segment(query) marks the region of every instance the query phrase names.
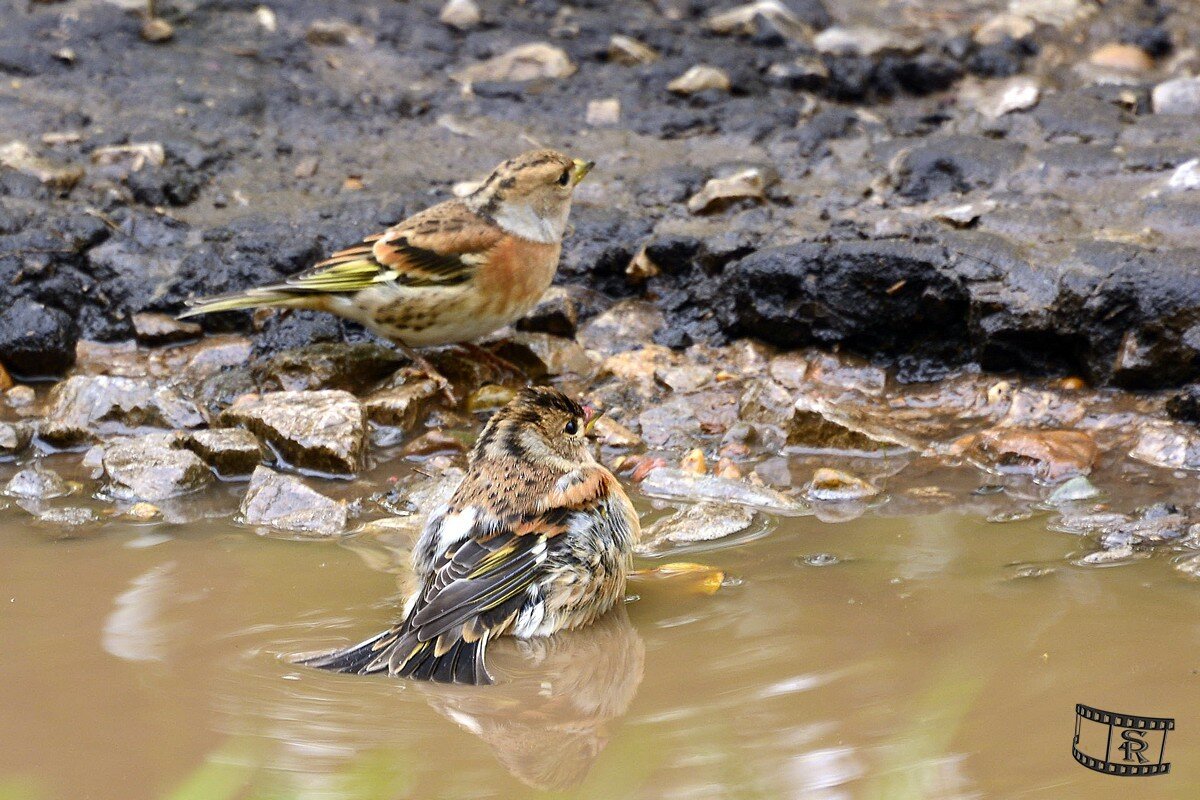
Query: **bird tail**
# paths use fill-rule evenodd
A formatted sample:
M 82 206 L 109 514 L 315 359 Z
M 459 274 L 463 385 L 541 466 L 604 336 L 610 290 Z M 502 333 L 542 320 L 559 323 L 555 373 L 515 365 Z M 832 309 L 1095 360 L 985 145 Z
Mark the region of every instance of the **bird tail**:
M 356 645 L 326 654 L 298 659 L 295 663 L 342 673 L 365 674 L 387 671 L 392 675 L 441 683 L 453 683 L 473 685 L 491 685 L 493 680 L 485 665 L 485 654 L 489 633 L 485 632 L 478 640 L 469 642 L 459 638 L 445 644 L 442 637 L 427 641 L 418 641 L 415 631 L 405 630 L 405 626 L 397 626 Z
M 210 313 L 271 306 L 280 307 L 294 307 L 305 308 L 313 306 L 314 298 L 311 293 L 298 292 L 278 287 L 263 287 L 240 292 L 199 299 L 188 302 L 188 310 L 177 316 L 181 319 Z

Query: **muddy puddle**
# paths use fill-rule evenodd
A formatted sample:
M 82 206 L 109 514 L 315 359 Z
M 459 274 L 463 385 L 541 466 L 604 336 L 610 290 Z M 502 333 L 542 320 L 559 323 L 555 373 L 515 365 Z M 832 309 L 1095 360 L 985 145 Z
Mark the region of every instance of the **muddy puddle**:
M 733 538 L 668 547 L 641 567 L 683 560 L 719 567 L 726 579 L 714 594 L 690 578 L 637 582 L 625 610 L 591 629 L 494 654 L 504 684 L 489 689 L 445 688 L 315 672 L 289 665 L 287 657 L 360 639 L 389 623 L 406 580 L 404 523 L 372 527 L 336 541 L 266 537 L 229 519 L 245 484 L 224 484 L 188 501 L 214 518 L 136 523 L 80 493 L 44 502 L 55 507 L 92 508 L 102 521 L 77 537 L 13 503 L 0 513 L 0 708 L 0 796 L 3 800 L 460 797 L 803 798 L 1129 797 L 1129 781 L 1088 772 L 1070 757 L 1075 704 L 1178 719 L 1168 747 L 1171 775 L 1137 781 L 1137 797 L 1182 797 L 1200 788 L 1200 652 L 1195 645 L 1200 593 L 1181 567 L 1185 549 L 1160 546 L 1094 564 L 1095 536 L 1065 531 L 1072 511 L 1050 510 L 1032 483 L 994 484 L 982 473 L 916 462 L 889 480 L 889 495 L 854 513 L 793 516 L 766 514 Z M 1150 503 L 1173 491 L 1186 501 L 1185 481 L 1153 482 L 1109 472 L 1093 476 L 1098 485 L 1127 485 L 1130 497 Z M 934 484 L 954 501 L 926 512 L 915 506 Z M 394 462 L 347 487 L 387 486 Z M 646 522 L 671 510 L 636 493 Z M 69 481 L 75 454 L 43 458 Z M 792 455 L 789 466 L 799 475 L 816 456 Z M 1082 510 L 1109 507 L 1093 499 Z

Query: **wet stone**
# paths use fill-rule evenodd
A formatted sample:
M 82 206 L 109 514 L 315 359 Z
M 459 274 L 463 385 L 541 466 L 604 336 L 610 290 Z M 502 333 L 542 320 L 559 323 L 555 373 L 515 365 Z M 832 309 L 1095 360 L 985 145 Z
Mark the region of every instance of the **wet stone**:
M 205 462 L 193 452 L 180 448 L 178 438 L 168 434 L 154 434 L 135 439 L 117 440 L 104 445 L 103 467 L 109 482 L 108 493 L 119 500 L 159 501 L 197 491 L 212 483 L 212 474 Z
M 1084 476 L 1078 476 L 1068 480 L 1054 490 L 1046 501 L 1055 506 L 1076 502 L 1091 500 L 1101 496 L 1102 492 Z
M 437 400 L 440 391 L 436 383 L 426 378 L 404 382 L 397 386 L 386 387 L 367 396 L 363 401 L 363 407 L 369 420 L 377 424 L 395 427 L 406 431 L 412 430 L 425 415 L 427 411 Z
M 91 508 L 72 506 L 70 507 L 56 507 L 40 509 L 34 514 L 38 523 L 48 528 L 56 529 L 57 538 L 73 538 L 89 527 L 97 524 L 100 520 L 99 516 Z
M 837 417 L 833 405 L 823 400 L 806 396 L 798 397 L 788 430 L 788 445 L 808 450 L 857 452 L 871 454 L 900 451 L 908 448 L 907 444 L 881 431 L 869 431 Z
M 638 300 L 622 301 L 589 321 L 579 332 L 578 340 L 585 348 L 607 354 L 614 354 L 643 347 L 664 324 L 663 312 L 648 302 Z
M 338 389 L 355 392 L 360 391 L 391 374 L 407 360 L 398 351 L 382 345 L 371 343 L 320 343 L 284 351 L 257 364 L 253 369 L 262 388 L 289 391 L 303 391 L 325 389 Z
M 570 338 L 538 332 L 518 332 L 506 338 L 495 349 L 496 355 L 521 367 L 532 377 L 555 376 L 569 374 L 587 376 L 595 372 L 595 366 L 582 346 Z
M 43 305 L 28 298 L 19 298 L 0 317 L 0 362 L 13 374 L 28 378 L 59 376 L 75 362 L 75 346 L 79 333 L 77 321 L 61 310 Z
M 20 454 L 30 443 L 33 433 L 33 428 L 30 424 L 21 422 L 0 422 L 0 460 L 9 460 Z
M 969 456 L 982 467 L 996 471 L 1031 475 L 1039 479 L 1055 482 L 1074 476 L 1089 473 L 1099 454 L 1095 442 L 1087 433 L 1067 430 L 1038 430 L 1014 428 L 999 428 L 985 431 L 967 442 Z
M 118 435 L 127 435 L 154 428 L 165 429 L 195 428 L 204 424 L 204 419 L 197 407 L 174 390 L 151 381 L 132 378 L 104 376 L 72 376 L 54 387 L 49 398 L 50 407 L 39 433 L 41 439 L 55 447 L 72 447 Z
M 325 474 L 352 475 L 362 469 L 366 447 L 366 414 L 356 397 L 344 391 L 330 390 L 313 392 L 276 392 L 248 398 L 227 409 L 221 416 L 222 425 L 242 425 L 270 445 L 284 461 L 296 468 Z
M 70 485 L 54 471 L 36 464 L 22 470 L 12 477 L 5 486 L 3 491 L 6 496 L 32 500 L 44 500 L 64 496 L 70 493 Z
M 797 515 L 809 513 L 809 509 L 803 502 L 775 490 L 741 481 L 709 475 L 697 475 L 676 469 L 660 467 L 650 471 L 641 484 L 641 490 L 647 495 L 671 500 L 706 501 L 744 506 L 783 515 Z
M 743 506 L 733 506 L 710 502 L 701 502 L 682 509 L 667 517 L 657 521 L 643 531 L 641 543 L 637 546 L 637 552 L 644 555 L 654 555 L 668 550 L 673 546 L 721 539 L 747 530 L 754 521 L 755 512 Z
M 633 431 L 610 416 L 606 414 L 597 420 L 593 429 L 593 435 L 603 446 L 621 449 L 634 449 L 644 445 L 644 440 Z
M 1166 404 L 1166 412 L 1175 419 L 1195 424 L 1200 422 L 1200 384 L 1191 384 L 1170 397 Z
M 220 476 L 227 478 L 242 477 L 250 475 L 263 459 L 264 453 L 260 444 L 253 434 L 243 428 L 228 428 L 197 431 L 187 434 L 183 441 L 183 446 L 196 454 Z
M 780 0 L 757 0 L 727 10 L 712 14 L 707 20 L 707 28 L 718 34 L 726 35 L 757 36 L 762 28 L 766 28 L 787 39 L 803 42 L 808 41 L 812 35 L 811 28 Z
M 865 500 L 881 493 L 879 488 L 856 476 L 846 472 L 830 468 L 819 468 L 805 490 L 805 495 L 810 501 L 825 502 L 841 502 Z
M 1200 77 L 1179 77 L 1160 83 L 1153 88 L 1151 96 L 1153 109 L 1156 114 L 1187 115 L 1192 116 L 1200 114 Z
M 1160 421 L 1150 421 L 1143 426 L 1136 443 L 1130 453 L 1130 457 L 1149 464 L 1170 469 L 1200 469 L 1200 433 L 1193 427 L 1183 424 Z
M 248 489 L 239 509 L 240 520 L 247 525 L 258 525 L 289 532 L 334 535 L 343 532 L 347 519 L 347 510 L 344 506 L 307 486 L 296 477 L 282 474 L 260 465 L 253 473 Z
M 1012 112 L 1026 110 L 1035 106 L 1040 98 L 1041 90 L 1036 81 L 1029 78 L 1022 77 L 1011 79 L 982 97 L 975 107 L 985 116 L 994 119 Z
M 773 181 L 773 175 L 761 167 L 754 166 L 735 170 L 726 175 L 709 180 L 699 192 L 691 197 L 687 203 L 688 210 L 694 214 L 708 214 L 722 211 L 739 200 L 750 200 L 763 203 L 766 199 L 766 189 Z
M 178 320 L 168 314 L 144 312 L 133 315 L 132 319 L 136 340 L 141 344 L 148 346 L 159 346 L 179 343 L 197 338 L 202 334 L 203 328 L 198 323 Z
M 528 314 L 514 325 L 518 330 L 546 333 L 562 337 L 573 337 L 578 329 L 579 311 L 577 302 L 569 292 L 561 287 L 551 287 Z
M 701 434 L 701 426 L 692 403 L 682 398 L 676 398 L 666 403 L 648 408 L 639 415 L 638 420 L 642 437 L 648 446 L 655 448 L 682 449 L 695 443 Z

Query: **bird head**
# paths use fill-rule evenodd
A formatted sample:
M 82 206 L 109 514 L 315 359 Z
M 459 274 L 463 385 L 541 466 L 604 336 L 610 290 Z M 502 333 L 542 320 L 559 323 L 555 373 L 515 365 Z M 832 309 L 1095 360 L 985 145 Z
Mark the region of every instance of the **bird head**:
M 586 408 L 557 389 L 549 387 L 526 387 L 506 406 L 498 411 L 486 425 L 472 453 L 472 461 L 481 458 L 509 458 L 528 462 L 562 472 L 567 472 L 596 462 L 585 437 L 590 428 L 589 423 L 598 416 L 595 411 Z
M 524 153 L 500 164 L 477 190 L 467 198 L 468 205 L 476 212 L 491 219 L 511 234 L 534 241 L 550 243 L 560 242 L 563 236 L 574 190 L 593 167 L 594 162 L 571 158 L 560 152 L 549 149 L 540 149 Z

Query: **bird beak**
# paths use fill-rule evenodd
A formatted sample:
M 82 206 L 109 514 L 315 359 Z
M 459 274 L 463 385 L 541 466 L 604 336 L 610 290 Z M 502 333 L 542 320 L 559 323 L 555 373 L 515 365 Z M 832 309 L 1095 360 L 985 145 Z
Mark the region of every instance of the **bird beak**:
M 572 185 L 578 185 L 595 165 L 595 161 L 586 161 L 578 159 L 573 159 L 572 180 Z
M 591 434 L 600 419 L 606 412 L 589 405 L 584 405 L 585 421 L 585 435 Z

